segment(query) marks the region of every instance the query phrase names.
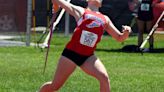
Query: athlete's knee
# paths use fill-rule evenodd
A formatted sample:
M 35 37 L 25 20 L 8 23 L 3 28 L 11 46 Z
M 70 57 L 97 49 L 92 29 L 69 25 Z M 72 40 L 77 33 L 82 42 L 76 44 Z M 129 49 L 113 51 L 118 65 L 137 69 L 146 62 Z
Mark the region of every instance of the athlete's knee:
M 104 83 L 109 83 L 110 79 L 109 81 L 109 77 L 108 74 L 101 74 L 100 77 L 100 82 L 104 82 L 102 83 L 106 82 Z

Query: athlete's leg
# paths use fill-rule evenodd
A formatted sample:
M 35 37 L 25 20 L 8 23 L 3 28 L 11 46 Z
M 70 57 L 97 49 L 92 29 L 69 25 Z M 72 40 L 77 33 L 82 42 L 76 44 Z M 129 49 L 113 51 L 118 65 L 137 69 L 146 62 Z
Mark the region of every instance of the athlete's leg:
M 146 24 L 146 28 L 148 32 L 150 32 L 153 26 L 153 22 L 151 21 L 147 21 Z M 154 38 L 153 35 L 151 35 L 149 41 L 150 49 L 153 49 Z
M 61 59 L 60 57 L 58 65 L 56 71 L 56 72 L 54 76 L 54 78 L 52 82 L 48 82 L 41 87 L 40 92 L 53 92 L 59 90 L 61 87 L 65 82 L 72 72 L 75 70 L 76 66 L 72 61 L 67 58 L 63 56 L 61 56 Z
M 93 56 L 92 56 L 88 59 L 86 61 L 82 66 L 80 66 L 82 70 L 86 72 L 88 74 L 94 77 L 99 80 L 100 84 L 100 92 L 110 92 L 110 83 L 108 75 L 106 70 L 104 66 L 101 61 L 97 58 L 96 57 L 94 54 Z
M 138 32 L 138 46 L 140 46 L 142 44 L 143 40 L 144 29 L 145 25 L 144 21 L 137 19 Z

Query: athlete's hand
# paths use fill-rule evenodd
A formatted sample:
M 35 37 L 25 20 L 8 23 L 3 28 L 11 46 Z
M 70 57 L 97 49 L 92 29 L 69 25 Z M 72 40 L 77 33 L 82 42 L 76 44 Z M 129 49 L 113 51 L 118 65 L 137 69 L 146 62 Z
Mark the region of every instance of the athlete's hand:
M 129 37 L 129 35 L 131 32 L 131 27 L 129 26 L 125 26 L 127 25 L 123 26 L 125 25 L 122 26 L 122 31 L 123 33 L 121 37 L 122 40 L 120 41 L 122 42 Z
M 131 31 L 132 31 L 130 26 L 123 25 L 122 28 L 122 32 L 125 33 L 131 33 Z
M 52 12 L 55 13 L 59 11 L 60 7 L 57 3 L 53 3 L 53 5 Z

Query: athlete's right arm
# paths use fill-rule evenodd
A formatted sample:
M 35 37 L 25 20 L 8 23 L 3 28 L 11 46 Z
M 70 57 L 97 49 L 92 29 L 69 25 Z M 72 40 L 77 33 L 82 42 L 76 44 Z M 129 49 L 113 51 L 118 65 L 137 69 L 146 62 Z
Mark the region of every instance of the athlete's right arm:
M 74 5 L 64 0 L 52 0 L 53 5 L 54 4 L 57 3 L 60 7 L 65 9 L 69 14 L 75 17 L 76 21 L 78 21 L 83 14 L 84 12 L 84 8 L 83 8 L 79 6 Z

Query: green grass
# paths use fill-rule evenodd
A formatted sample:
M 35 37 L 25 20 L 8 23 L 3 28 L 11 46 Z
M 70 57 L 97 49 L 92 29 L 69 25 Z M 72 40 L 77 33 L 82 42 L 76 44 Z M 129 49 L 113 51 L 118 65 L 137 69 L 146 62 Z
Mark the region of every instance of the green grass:
M 109 74 L 111 82 L 111 88 L 112 92 L 164 92 L 164 52 L 156 53 L 145 53 L 142 55 L 139 53 L 132 53 L 122 52 L 117 49 L 119 49 L 126 45 L 133 44 L 137 44 L 137 37 L 131 37 L 122 44 L 117 42 L 110 37 L 106 35 L 99 44 L 95 53 L 102 61 L 106 68 Z M 43 70 L 45 54 L 46 50 L 42 52 L 39 48 L 33 47 L 0 47 L 0 92 L 36 92 L 39 88 L 44 82 L 49 81 L 53 78 L 54 70 L 56 67 L 57 61 L 65 45 L 70 38 L 62 36 L 57 36 L 55 35 L 51 45 L 48 61 L 46 72 L 43 76 Z M 87 75 L 78 68 L 77 68 L 75 72 L 73 73 L 59 92 L 99 92 L 99 84 L 96 79 L 92 78 L 92 77 Z M 163 40 L 155 41 L 155 48 L 164 48 Z

